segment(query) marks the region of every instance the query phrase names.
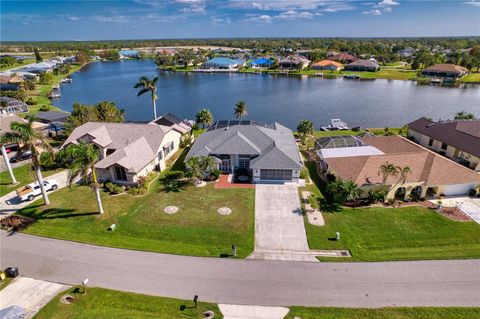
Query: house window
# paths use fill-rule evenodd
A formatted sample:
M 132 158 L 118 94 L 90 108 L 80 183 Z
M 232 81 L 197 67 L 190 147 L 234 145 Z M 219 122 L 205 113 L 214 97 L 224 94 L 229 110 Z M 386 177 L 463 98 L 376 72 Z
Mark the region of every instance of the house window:
M 160 152 L 158 154 L 158 159 L 161 160 L 163 159 L 163 153 L 160 149 Z
M 164 156 L 167 157 L 169 153 L 171 153 L 173 151 L 174 147 L 174 143 L 173 141 L 167 146 L 163 147 Z
M 250 156 L 248 155 L 239 155 L 239 168 L 249 168 L 250 160 Z
M 434 141 L 431 137 L 429 140 L 428 146 L 432 146 Z
M 441 148 L 442 150 L 446 150 L 448 146 L 446 143 L 442 143 Z
M 115 172 L 116 180 L 121 180 L 126 181 L 127 179 L 125 169 L 122 167 L 116 166 L 115 168 Z

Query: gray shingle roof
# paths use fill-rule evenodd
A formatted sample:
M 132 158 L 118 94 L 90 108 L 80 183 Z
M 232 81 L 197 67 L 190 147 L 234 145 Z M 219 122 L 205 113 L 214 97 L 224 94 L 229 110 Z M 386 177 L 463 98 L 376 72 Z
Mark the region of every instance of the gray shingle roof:
M 159 125 L 124 123 L 113 123 L 89 122 L 76 128 L 64 143 L 64 146 L 72 143 L 77 144 L 79 139 L 86 136 L 90 136 L 93 143 L 97 144 L 104 148 L 115 149 L 115 152 L 107 156 L 95 165 L 98 168 L 107 168 L 115 164 L 122 166 L 132 173 L 137 173 L 154 159 L 166 133 L 173 129 L 170 127 Z
M 223 154 L 250 155 L 259 155 L 251 161 L 250 168 L 263 169 L 300 169 L 303 165 L 291 130 L 277 123 L 273 123 L 267 126 L 253 125 L 234 125 L 223 128 L 219 128 L 207 131 L 198 138 L 187 155 L 186 160 L 194 156 L 218 155 Z

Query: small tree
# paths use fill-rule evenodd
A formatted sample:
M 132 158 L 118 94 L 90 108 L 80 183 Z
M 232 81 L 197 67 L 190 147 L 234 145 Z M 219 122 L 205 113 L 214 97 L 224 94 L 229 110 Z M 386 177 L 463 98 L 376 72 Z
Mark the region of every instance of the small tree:
M 305 144 L 306 138 L 308 134 L 313 134 L 314 128 L 313 124 L 311 121 L 307 120 L 303 120 L 298 124 L 297 129 L 297 130 L 301 137 L 302 144 Z
M 201 126 L 204 128 L 205 128 L 210 125 L 213 121 L 213 116 L 211 112 L 207 109 L 206 108 L 202 108 L 196 115 L 196 122 L 203 125 Z
M 194 156 L 187 160 L 186 163 L 187 168 L 190 172 L 196 183 L 200 182 L 203 176 L 203 174 L 201 166 L 200 158 Z
M 245 101 L 240 101 L 235 104 L 234 113 L 234 114 L 236 118 L 241 120 L 248 115 L 246 103 Z
M 43 60 L 39 52 L 38 48 L 34 48 L 34 52 L 35 58 L 37 63 L 44 61 Z
M 381 165 L 378 172 L 379 177 L 381 174 L 382 178 L 382 182 L 381 186 L 382 190 L 385 190 L 386 184 L 388 177 L 393 176 L 397 177 L 397 168 L 392 164 L 388 162 L 385 162 L 387 163 Z
M 457 112 L 454 118 L 456 120 L 473 120 L 477 118 L 473 115 L 475 114 L 464 112 L 466 111 L 460 111 L 462 112 Z

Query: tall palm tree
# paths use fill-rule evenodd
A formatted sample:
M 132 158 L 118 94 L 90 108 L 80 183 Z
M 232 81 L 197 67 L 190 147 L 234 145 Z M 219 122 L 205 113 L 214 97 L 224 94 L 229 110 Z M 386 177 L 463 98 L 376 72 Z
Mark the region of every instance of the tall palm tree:
M 297 129 L 298 133 L 302 136 L 301 137 L 302 144 L 305 144 L 307 134 L 313 134 L 314 130 L 314 127 L 312 122 L 308 120 L 303 120 L 298 124 Z
M 156 87 L 156 83 L 158 79 L 158 77 L 154 77 L 153 79 L 150 79 L 145 76 L 141 76 L 137 84 L 135 84 L 134 88 L 141 88 L 136 96 L 140 96 L 148 92 L 151 92 L 152 103 L 153 109 L 153 116 L 155 120 L 157 118 L 156 107 L 156 101 L 158 97 L 157 98 L 156 92 L 157 88 Z
M 40 167 L 39 157 L 41 150 L 50 150 L 52 149 L 50 145 L 43 134 L 33 129 L 32 125 L 35 119 L 35 116 L 28 116 L 28 123 L 14 122 L 10 123 L 10 132 L 5 133 L 1 138 L 1 143 L 17 143 L 20 147 L 19 151 L 17 156 L 21 156 L 22 153 L 28 150 L 32 153 L 32 162 L 34 167 L 36 178 L 41 190 L 45 205 L 51 205 L 44 185 Z
M 196 122 L 202 124 L 203 128 L 210 125 L 213 121 L 213 116 L 211 112 L 207 109 L 206 108 L 202 108 L 196 115 Z
M 385 162 L 387 163 L 381 165 L 377 174 L 382 176 L 382 189 L 384 189 L 386 185 L 387 180 L 389 176 L 397 176 L 397 167 L 394 165 L 388 162 Z
M 73 160 L 68 168 L 68 185 L 71 186 L 74 181 L 80 176 L 86 184 L 89 182 L 95 193 L 99 212 L 101 214 L 105 213 L 103 207 L 100 194 L 100 189 L 95 168 L 95 164 L 100 158 L 99 151 L 91 144 L 82 142 L 78 145 L 72 144 L 65 149 L 64 155 L 65 157 Z
M 238 118 L 241 120 L 248 115 L 246 103 L 245 101 L 240 101 L 235 104 L 234 113 L 235 116 L 238 120 Z

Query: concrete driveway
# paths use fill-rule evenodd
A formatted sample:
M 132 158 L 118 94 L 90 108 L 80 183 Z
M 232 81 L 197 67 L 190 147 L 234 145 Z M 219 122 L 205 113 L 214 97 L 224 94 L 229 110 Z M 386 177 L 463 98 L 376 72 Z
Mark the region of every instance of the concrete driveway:
M 456 207 L 466 214 L 476 222 L 480 224 L 480 198 L 474 198 L 463 196 L 459 197 L 458 195 L 454 197 L 448 197 L 441 200 L 443 206 L 448 207 Z M 432 203 L 438 204 L 439 200 L 431 200 Z
M 14 305 L 19 306 L 25 309 L 27 319 L 32 317 L 53 298 L 61 292 L 66 290 L 70 286 L 24 277 L 16 277 L 7 287 L 0 291 L 0 310 Z
M 297 186 L 288 184 L 282 185 L 260 185 L 256 185 L 255 206 L 255 252 L 248 258 L 255 259 L 268 259 L 299 260 L 318 261 L 315 257 L 310 254 L 307 239 L 304 223 L 304 218 L 301 209 Z

